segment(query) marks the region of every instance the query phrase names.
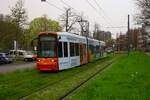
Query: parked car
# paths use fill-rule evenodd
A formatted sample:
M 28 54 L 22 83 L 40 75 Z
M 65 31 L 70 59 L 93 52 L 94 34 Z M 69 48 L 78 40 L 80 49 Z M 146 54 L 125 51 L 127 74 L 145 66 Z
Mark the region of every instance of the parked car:
M 9 54 L 7 53 L 0 53 L 0 64 L 8 63 L 12 63 L 13 61 Z
M 31 61 L 35 60 L 33 53 L 31 51 L 21 50 L 16 50 L 18 51 L 14 50 L 10 50 L 9 54 L 12 55 L 10 56 L 14 58 L 12 59 L 22 60 L 27 61 Z
M 26 51 L 24 54 L 24 61 L 31 61 L 35 60 L 35 55 L 30 51 Z
M 114 50 L 110 47 L 105 49 L 107 53 L 112 53 L 113 51 Z

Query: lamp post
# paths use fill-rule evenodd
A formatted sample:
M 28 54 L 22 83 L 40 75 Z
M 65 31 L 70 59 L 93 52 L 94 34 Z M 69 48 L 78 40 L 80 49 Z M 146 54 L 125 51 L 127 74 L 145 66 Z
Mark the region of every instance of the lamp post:
M 128 33 L 127 31 L 128 39 L 128 56 L 130 52 L 130 15 L 128 15 Z

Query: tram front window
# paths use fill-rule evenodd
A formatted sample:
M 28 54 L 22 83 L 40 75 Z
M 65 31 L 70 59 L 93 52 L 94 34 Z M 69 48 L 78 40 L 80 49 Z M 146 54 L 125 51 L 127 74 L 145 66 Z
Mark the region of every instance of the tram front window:
M 47 57 L 45 58 L 51 57 L 55 57 L 56 53 L 55 54 L 56 42 L 56 37 L 49 35 L 43 35 L 45 36 L 40 36 L 39 42 L 39 46 L 37 47 L 39 47 L 38 52 L 38 56 L 41 57 Z

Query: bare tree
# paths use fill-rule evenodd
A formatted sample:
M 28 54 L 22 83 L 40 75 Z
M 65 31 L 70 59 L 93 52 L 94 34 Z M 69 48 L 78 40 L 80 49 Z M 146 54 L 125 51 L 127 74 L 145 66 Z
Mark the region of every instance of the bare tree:
M 69 32 L 75 29 L 74 25 L 79 21 L 81 17 L 74 12 L 72 12 L 70 8 L 65 10 L 67 11 L 60 16 L 60 20 L 62 21 L 62 27 L 67 31 L 65 32 Z
M 136 2 L 137 7 L 139 8 L 140 12 L 141 13 L 137 14 L 136 18 L 137 22 L 141 24 L 141 23 L 144 24 L 150 24 L 150 0 L 135 0 Z

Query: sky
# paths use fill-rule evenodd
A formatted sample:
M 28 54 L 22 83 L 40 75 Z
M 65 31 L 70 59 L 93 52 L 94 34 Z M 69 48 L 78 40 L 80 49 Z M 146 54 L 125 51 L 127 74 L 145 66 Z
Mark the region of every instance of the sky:
M 135 25 L 134 24 L 134 20 L 133 18 L 136 13 L 137 8 L 136 10 L 135 0 L 49 0 L 45 0 L 48 2 L 41 2 L 41 0 L 24 0 L 24 6 L 26 9 L 28 16 L 28 22 L 29 22 L 35 18 L 43 15 L 46 14 L 50 19 L 59 20 L 60 16 L 65 11 L 61 11 L 66 7 L 69 7 L 62 2 L 63 1 L 72 7 L 74 11 L 81 14 L 82 13 L 85 17 L 86 19 L 90 21 L 90 29 L 92 32 L 94 24 L 94 23 L 98 23 L 100 25 L 100 29 L 106 31 L 110 31 L 113 33 L 113 37 L 116 37 L 116 33 L 121 33 L 119 32 L 125 33 L 127 30 L 127 18 L 128 14 L 130 14 L 130 19 L 132 29 L 133 28 L 137 26 Z M 10 12 L 10 8 L 15 6 L 15 4 L 17 0 L 0 0 L 0 13 L 3 14 L 9 14 Z M 113 27 L 119 27 L 122 26 L 126 26 L 126 27 L 118 28 L 110 28 Z M 58 8 L 55 7 L 51 5 L 52 4 L 58 7 Z M 94 2 L 97 1 L 98 5 Z M 89 5 L 88 1 L 91 3 Z

